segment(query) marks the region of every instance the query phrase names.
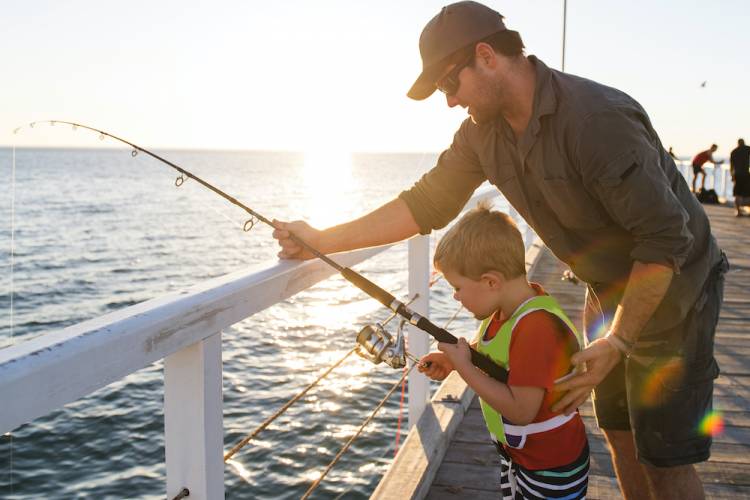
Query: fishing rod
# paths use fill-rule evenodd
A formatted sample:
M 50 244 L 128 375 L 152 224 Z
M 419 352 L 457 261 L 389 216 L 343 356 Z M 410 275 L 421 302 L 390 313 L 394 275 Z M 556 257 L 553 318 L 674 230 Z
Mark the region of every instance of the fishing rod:
M 445 329 L 439 327 L 424 317 L 413 311 L 388 292 L 352 269 L 342 266 L 291 232 L 289 233 L 292 240 L 335 269 L 349 282 L 393 312 L 404 318 L 408 322 L 441 342 L 456 344 L 458 339 Z M 29 127 L 33 128 L 36 124 L 47 123 L 51 125 L 60 124 L 71 125 L 74 131 L 79 128 L 98 133 L 100 140 L 109 137 L 132 148 L 131 156 L 136 157 L 140 151 L 181 173 L 175 181 L 175 186 L 180 187 L 186 179 L 192 179 L 211 191 L 248 213 L 251 217 L 243 224 L 243 230 L 248 233 L 258 221 L 278 230 L 272 221 L 206 181 L 172 162 L 138 145 L 100 129 L 73 122 L 57 120 L 44 120 L 29 123 Z M 471 363 L 493 378 L 505 383 L 508 378 L 508 371 L 471 347 Z M 19 131 L 20 127 L 15 129 L 14 134 Z

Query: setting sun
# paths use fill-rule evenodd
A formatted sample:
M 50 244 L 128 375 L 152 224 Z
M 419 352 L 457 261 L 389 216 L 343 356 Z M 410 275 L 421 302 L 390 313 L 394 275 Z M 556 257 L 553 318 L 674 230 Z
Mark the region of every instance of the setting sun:
M 305 152 L 303 170 L 304 191 L 310 194 L 306 202 L 305 212 L 311 224 L 318 227 L 326 227 L 343 220 L 342 215 L 338 212 L 341 207 L 341 198 L 355 186 L 352 174 L 352 154 L 347 151 L 332 148 L 328 149 L 315 149 Z

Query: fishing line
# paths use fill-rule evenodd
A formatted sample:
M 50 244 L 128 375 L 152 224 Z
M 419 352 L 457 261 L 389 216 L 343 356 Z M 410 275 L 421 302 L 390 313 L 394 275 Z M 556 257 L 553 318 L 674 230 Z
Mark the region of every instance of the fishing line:
M 217 207 L 214 206 L 206 200 L 203 200 L 200 196 L 195 199 L 198 204 L 212 211 L 221 217 L 227 220 L 232 226 L 236 227 L 243 228 L 243 224 L 232 218 Z
M 439 341 L 453 344 L 457 343 L 457 338 L 446 330 L 437 326 L 426 318 L 413 311 L 391 294 L 362 275 L 347 267 L 342 266 L 294 234 L 289 232 L 290 239 L 339 272 L 345 279 L 392 311 L 403 317 L 411 324 L 424 331 Z M 178 171 L 180 175 L 175 180 L 175 185 L 179 188 L 186 180 L 191 179 L 247 212 L 251 216 L 244 222 L 243 229 L 247 233 L 260 221 L 277 230 L 277 228 L 272 221 L 206 181 L 183 168 L 140 146 L 102 130 L 77 123 L 59 120 L 47 120 L 29 123 L 30 128 L 39 123 L 47 123 L 53 126 L 58 123 L 69 125 L 75 130 L 81 128 L 98 133 L 101 141 L 108 137 L 132 147 L 131 155 L 135 157 L 142 152 Z M 490 376 L 502 382 L 507 382 L 508 371 L 470 347 L 472 363 Z

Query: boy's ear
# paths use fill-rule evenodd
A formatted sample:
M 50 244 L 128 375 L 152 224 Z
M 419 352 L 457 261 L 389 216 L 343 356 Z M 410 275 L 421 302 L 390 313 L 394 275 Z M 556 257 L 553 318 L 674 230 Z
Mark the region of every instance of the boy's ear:
M 506 280 L 503 274 L 499 272 L 495 271 L 487 271 L 481 275 L 480 279 L 488 284 L 489 288 L 494 290 L 499 288 L 503 285 Z

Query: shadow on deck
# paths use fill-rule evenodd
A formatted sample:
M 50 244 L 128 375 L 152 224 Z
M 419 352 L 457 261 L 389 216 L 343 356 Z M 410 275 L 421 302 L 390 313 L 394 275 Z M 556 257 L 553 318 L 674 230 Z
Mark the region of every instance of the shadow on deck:
M 735 218 L 733 208 L 726 206 L 706 206 L 714 233 L 722 249 L 727 253 L 732 266 L 726 278 L 725 295 L 716 337 L 715 354 L 721 369 L 721 375 L 716 381 L 714 392 L 714 408 L 723 414 L 724 432 L 715 437 L 710 460 L 696 466 L 705 486 L 707 498 L 718 499 L 750 498 L 750 332 L 747 325 L 750 318 L 750 228 L 750 218 Z M 427 495 L 430 500 L 469 498 L 480 500 L 497 498 L 499 489 L 493 478 L 497 477 L 499 463 L 493 447 L 489 442 L 476 397 L 455 432 Z M 591 473 L 588 498 L 596 499 L 620 498 L 607 446 L 594 420 L 591 402 L 587 401 L 581 409 L 587 427 L 591 449 Z M 581 326 L 584 286 L 561 281 L 561 274 L 566 268 L 545 248 L 530 279 L 543 284 L 547 291 L 558 299 L 577 326 Z

